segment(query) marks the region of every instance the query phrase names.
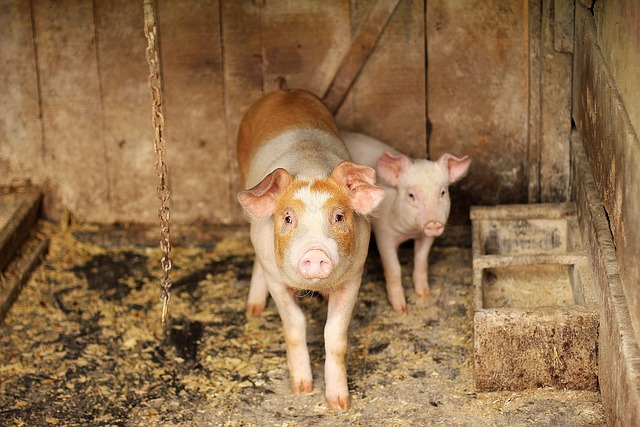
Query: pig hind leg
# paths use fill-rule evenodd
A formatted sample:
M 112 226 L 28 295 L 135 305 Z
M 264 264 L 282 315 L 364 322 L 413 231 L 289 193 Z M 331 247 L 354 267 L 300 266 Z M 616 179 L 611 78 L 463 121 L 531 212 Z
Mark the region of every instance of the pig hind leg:
M 249 316 L 258 315 L 262 313 L 265 309 L 268 297 L 268 291 L 266 281 L 259 261 L 256 259 L 254 261 L 247 304 L 246 314 Z

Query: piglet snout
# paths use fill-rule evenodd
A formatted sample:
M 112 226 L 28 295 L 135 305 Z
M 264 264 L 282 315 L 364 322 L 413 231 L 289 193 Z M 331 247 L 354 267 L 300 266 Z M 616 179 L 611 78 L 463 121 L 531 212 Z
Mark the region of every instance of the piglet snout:
M 324 251 L 317 249 L 313 249 L 306 252 L 300 260 L 298 264 L 298 269 L 301 275 L 307 279 L 320 279 L 328 277 L 332 270 L 332 263 L 331 261 Z
M 426 236 L 431 237 L 436 237 L 441 235 L 444 231 L 444 224 L 438 221 L 431 221 L 425 225 L 423 229 L 424 232 Z

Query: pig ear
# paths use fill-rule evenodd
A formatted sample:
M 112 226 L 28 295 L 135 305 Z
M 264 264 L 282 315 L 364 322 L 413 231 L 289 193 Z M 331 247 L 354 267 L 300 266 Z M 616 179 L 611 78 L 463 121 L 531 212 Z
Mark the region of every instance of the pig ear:
M 408 171 L 411 166 L 411 160 L 403 154 L 395 155 L 385 151 L 376 162 L 376 169 L 381 179 L 382 179 L 391 186 L 397 186 L 399 182 L 399 177 L 403 172 Z
M 346 186 L 349 190 L 351 200 L 354 210 L 365 215 L 373 211 L 382 200 L 384 196 L 384 190 L 380 187 L 375 185 L 375 170 L 369 167 L 346 161 L 343 161 L 335 167 L 331 176 L 338 184 Z
M 250 189 L 242 191 L 238 194 L 238 200 L 245 209 L 257 218 L 263 218 L 272 215 L 274 211 L 274 201 L 277 195 L 289 186 L 292 180 L 290 174 L 284 169 L 278 168 L 265 177 L 262 181 Z
M 444 153 L 437 161 L 439 167 L 445 171 L 448 172 L 450 183 L 455 182 L 462 178 L 467 174 L 471 161 L 471 159 L 467 156 L 460 158 L 448 153 Z

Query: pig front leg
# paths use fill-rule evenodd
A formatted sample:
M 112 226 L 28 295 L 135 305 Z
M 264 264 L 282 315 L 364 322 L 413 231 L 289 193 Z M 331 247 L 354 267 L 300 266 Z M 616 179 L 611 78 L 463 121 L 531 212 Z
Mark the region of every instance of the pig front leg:
M 395 312 L 403 313 L 407 312 L 406 302 L 402 285 L 402 278 L 401 267 L 397 253 L 399 244 L 392 236 L 376 228 L 375 233 L 377 247 L 380 254 L 383 267 L 386 285 L 387 296 Z
M 424 237 L 417 238 L 414 243 L 414 268 L 412 277 L 416 294 L 420 297 L 429 297 L 432 295 L 429 287 L 428 278 L 428 256 L 431 248 L 434 241 L 434 237 L 422 236 Z
M 248 295 L 246 312 L 247 316 L 253 316 L 261 314 L 264 310 L 266 306 L 268 295 L 268 289 L 261 265 L 257 258 L 254 261 L 250 284 L 249 295 Z
M 360 285 L 358 277 L 358 282 L 348 284 L 338 291 L 329 295 L 327 320 L 324 331 L 326 357 L 325 362 L 325 398 L 330 408 L 346 410 L 350 407 L 350 397 L 348 387 L 345 359 L 347 348 L 347 340 L 348 328 Z
M 309 356 L 306 338 L 306 323 L 304 314 L 297 302 L 297 296 L 283 285 L 278 283 L 274 285 L 270 283 L 269 290 L 276 305 L 283 325 L 290 381 L 292 390 L 296 395 L 311 392 L 313 388 L 313 382 Z

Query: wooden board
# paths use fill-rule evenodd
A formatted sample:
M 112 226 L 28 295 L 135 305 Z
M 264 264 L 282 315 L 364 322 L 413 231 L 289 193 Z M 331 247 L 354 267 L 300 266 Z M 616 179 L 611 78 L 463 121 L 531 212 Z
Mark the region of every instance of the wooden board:
M 574 178 L 572 192 L 576 201 L 580 230 L 591 264 L 596 299 L 600 320 L 598 350 L 599 386 L 609 425 L 631 426 L 640 424 L 640 350 L 632 324 L 630 308 L 626 301 L 616 259 L 616 250 L 609 227 L 608 218 L 603 208 L 580 135 L 576 131 L 572 136 L 572 170 Z
M 25 283 L 30 274 L 40 261 L 48 246 L 48 239 L 44 237 L 36 237 L 33 231 L 41 206 L 42 194 L 37 188 L 23 188 L 18 190 L 10 189 L 1 189 L 0 194 L 0 323 Z
M 469 205 L 522 203 L 528 201 L 528 170 L 526 166 L 528 135 L 527 127 L 529 92 L 528 70 L 529 64 L 528 49 L 529 9 L 527 0 L 505 2 L 500 0 L 474 3 L 473 8 L 464 0 L 427 2 L 427 34 L 429 118 L 432 128 L 429 140 L 429 156 L 433 159 L 446 152 L 458 155 L 469 155 L 473 160 L 468 176 L 452 191 L 452 219 L 468 222 Z
M 573 39 L 569 35 L 569 30 L 573 31 L 573 1 L 562 0 L 548 1 L 542 1 L 542 25 L 540 87 L 540 118 L 539 177 L 539 202 L 558 202 L 567 200 L 569 192 L 569 171 L 571 119 L 571 99 L 572 55 Z
M 155 191 L 157 185 L 154 170 L 156 160 L 153 145 L 154 130 L 151 124 L 151 97 L 147 84 L 149 70 L 145 60 L 146 39 L 142 30 L 143 11 L 140 2 L 99 0 L 93 3 L 97 39 L 96 50 L 102 106 L 102 124 L 110 200 L 109 209 L 112 220 L 122 223 L 131 222 L 133 217 L 142 222 L 153 222 L 157 220 L 157 210 L 159 206 Z
M 348 1 L 294 2 L 287 0 L 276 0 L 263 3 L 259 10 L 260 16 L 259 32 L 261 40 L 263 91 L 268 92 L 273 90 L 273 82 L 279 75 L 285 78 L 289 87 L 296 87 L 306 89 L 321 97 L 329 85 L 339 66 L 343 57 L 349 50 L 351 38 Z
M 69 209 L 80 221 L 110 222 L 112 218 L 109 207 L 110 197 L 106 148 L 104 144 L 102 120 L 102 107 L 95 46 L 96 40 L 92 3 L 63 0 L 52 3 L 40 1 L 32 2 L 35 40 L 37 45 L 45 161 L 49 188 L 47 193 L 56 196 L 45 199 L 48 211 L 59 212 Z
M 390 18 L 371 55 L 365 64 L 349 94 L 336 116 L 339 126 L 346 129 L 365 133 L 377 138 L 412 156 L 424 158 L 426 154 L 426 59 L 424 27 L 424 1 L 401 1 Z M 374 2 L 373 0 L 353 0 L 352 5 L 352 31 L 355 36 L 359 26 Z
M 37 236 L 32 238 L 23 245 L 20 252 L 9 264 L 3 273 L 3 279 L 0 283 L 0 322 L 2 322 L 9 309 L 17 297 L 33 271 L 41 261 L 47 251 L 49 243 L 49 239 L 41 236 Z
M 14 256 L 16 251 L 28 237 L 40 210 L 42 195 L 40 191 L 34 189 L 22 191 L 0 192 L 0 273 L 6 267 Z
M 222 37 L 224 41 L 223 56 L 224 67 L 223 72 L 223 77 L 225 89 L 224 102 L 227 160 L 229 165 L 230 179 L 230 195 L 228 200 L 234 223 L 244 223 L 245 219 L 237 199 L 237 193 L 243 189 L 236 158 L 236 138 L 238 126 L 245 111 L 261 96 L 263 88 L 262 71 L 262 57 L 260 32 L 255 30 L 260 27 L 260 13 L 257 3 L 246 4 L 234 1 L 221 1 L 221 17 Z
M 640 143 L 630 122 L 626 110 L 598 45 L 593 18 L 586 8 L 578 8 L 576 16 L 576 29 L 581 36 L 577 38 L 574 71 L 573 116 L 583 141 L 586 154 L 593 173 L 600 199 L 605 209 L 616 247 L 616 255 L 625 296 L 630 310 L 636 340 L 640 340 L 640 293 L 637 286 L 640 275 L 640 265 L 635 261 L 640 253 L 640 230 L 637 225 L 640 217 Z
M 0 168 L 1 173 L 0 180 L 3 184 L 13 184 L 30 181 L 34 184 L 42 184 L 46 175 L 42 169 L 43 163 L 43 142 L 41 129 L 36 56 L 34 49 L 30 2 L 22 0 L 4 1 L 0 15 L 0 53 L 3 70 L 0 74 L 0 112 Z
M 167 1 L 158 2 L 158 18 L 161 37 L 161 57 L 165 98 L 166 136 L 169 146 L 167 154 L 172 194 L 172 216 L 177 222 L 204 221 L 225 224 L 230 222 L 229 204 L 219 202 L 229 200 L 229 168 L 225 140 L 224 92 L 223 83 L 220 77 L 222 73 L 222 58 L 220 36 L 220 20 L 217 0 L 187 1 Z

